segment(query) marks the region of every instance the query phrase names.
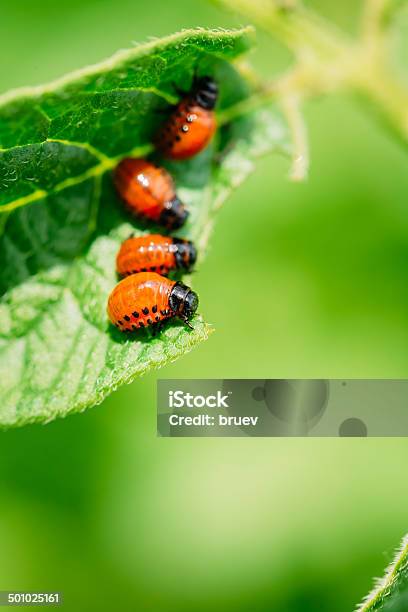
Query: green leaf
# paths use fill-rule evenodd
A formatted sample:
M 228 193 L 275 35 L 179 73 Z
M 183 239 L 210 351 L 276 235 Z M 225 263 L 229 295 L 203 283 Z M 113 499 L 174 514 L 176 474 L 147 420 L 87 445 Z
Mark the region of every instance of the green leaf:
M 132 231 L 145 231 L 125 213 L 112 186 L 111 171 L 123 156 L 152 153 L 151 140 L 161 116 L 157 113 L 176 101 L 174 83 L 184 87 L 190 84 L 196 69 L 214 75 L 220 84 L 219 129 L 212 145 L 192 160 L 167 165 L 175 177 L 179 195 L 189 206 L 191 218 L 181 234 L 196 241 L 202 259 L 216 211 L 232 190 L 253 168 L 253 159 L 272 149 L 288 151 L 288 133 L 280 115 L 269 106 L 251 112 L 251 89 L 230 62 L 251 46 L 251 30 L 211 31 L 201 29 L 184 32 L 119 53 L 103 63 L 72 74 L 48 86 L 20 90 L 0 96 L 0 291 L 3 296 L 0 303 L 0 427 L 46 421 L 99 403 L 119 385 L 179 357 L 208 336 L 211 329 L 198 315 L 193 322 L 194 332 L 177 323 L 170 323 L 158 337 L 152 338 L 149 331 L 128 337 L 109 325 L 106 314 L 106 300 L 116 281 L 115 256 L 121 241 Z
M 379 580 L 373 592 L 369 594 L 363 603 L 358 608 L 358 612 L 405 612 L 408 608 L 408 535 L 403 540 L 392 564 L 387 568 L 386 573 L 383 579 Z

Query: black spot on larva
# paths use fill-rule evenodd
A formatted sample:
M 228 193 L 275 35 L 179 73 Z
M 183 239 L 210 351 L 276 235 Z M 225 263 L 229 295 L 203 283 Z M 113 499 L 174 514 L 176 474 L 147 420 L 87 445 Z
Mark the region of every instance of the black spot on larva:
M 137 325 L 133 324 L 132 327 L 133 330 L 137 330 Z
M 151 325 L 153 323 L 152 319 L 148 318 L 147 321 L 148 325 Z
M 148 313 L 149 315 L 149 311 L 148 307 L 144 307 L 142 310 L 143 314 L 147 315 Z
M 133 270 L 132 273 L 135 274 L 137 273 L 137 270 Z
M 124 315 L 124 319 L 129 322 L 130 321 L 130 317 L 128 315 Z
M 152 312 L 155 313 L 157 312 L 157 305 L 154 305 L 152 308 Z
M 120 319 L 118 322 L 119 325 L 123 325 L 123 323 Z
M 139 327 L 142 328 L 144 327 L 144 323 L 140 321 L 139 323 Z
M 146 268 L 142 268 L 141 271 L 141 272 L 145 272 L 148 270 Z
M 175 140 L 179 142 L 181 139 L 182 138 L 178 135 L 176 135 Z
M 133 317 L 137 318 L 139 317 L 139 313 L 135 311 L 136 312 L 131 313 L 133 314 Z
M 160 321 L 160 316 L 158 315 L 156 315 L 155 319 L 156 321 Z

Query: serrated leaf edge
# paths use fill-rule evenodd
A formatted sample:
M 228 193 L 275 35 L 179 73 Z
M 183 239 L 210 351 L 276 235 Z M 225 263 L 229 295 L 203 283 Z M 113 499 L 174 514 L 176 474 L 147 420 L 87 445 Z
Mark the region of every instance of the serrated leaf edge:
M 244 26 L 246 27 L 235 29 L 225 29 L 221 28 L 217 29 L 198 28 L 184 29 L 179 32 L 172 34 L 162 38 L 154 38 L 144 43 L 139 44 L 133 48 L 120 50 L 108 58 L 102 61 L 71 72 L 49 83 L 41 85 L 17 88 L 0 95 L 0 107 L 19 98 L 23 98 L 28 96 L 37 97 L 45 93 L 52 93 L 67 85 L 72 81 L 91 75 L 96 72 L 104 72 L 117 67 L 120 63 L 139 56 L 142 56 L 159 44 L 163 46 L 179 41 L 183 41 L 187 36 L 193 36 L 203 34 L 210 37 L 225 37 L 229 39 L 232 37 L 238 38 L 246 35 L 251 38 L 254 36 L 255 30 L 253 26 Z M 213 54 L 217 57 L 217 52 Z
M 375 580 L 375 587 L 364 599 L 362 603 L 356 608 L 356 612 L 368 612 L 375 608 L 373 608 L 380 599 L 389 595 L 389 591 L 396 582 L 401 568 L 404 564 L 408 564 L 408 533 L 403 539 L 396 553 L 396 555 L 392 563 L 387 568 L 384 577 Z

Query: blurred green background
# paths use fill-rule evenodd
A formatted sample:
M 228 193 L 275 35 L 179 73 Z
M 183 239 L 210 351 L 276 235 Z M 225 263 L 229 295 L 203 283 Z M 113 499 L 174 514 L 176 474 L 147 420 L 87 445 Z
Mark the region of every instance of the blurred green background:
M 61 590 L 65 598 L 64 609 L 75 611 L 157 610 L 162 611 L 208 610 L 351 611 L 392 557 L 393 548 L 408 529 L 408 491 L 403 473 L 408 447 L 405 439 L 156 439 L 155 386 L 157 377 L 408 377 L 408 256 L 407 155 L 352 97 L 338 96 L 309 103 L 306 110 L 310 133 L 312 161 L 310 180 L 303 185 L 287 182 L 288 161 L 272 155 L 259 163 L 256 173 L 235 193 L 220 213 L 208 256 L 195 278 L 204 316 L 217 328 L 209 341 L 176 363 L 121 389 L 92 411 L 44 426 L 35 426 L 0 434 L 0 590 Z M 0 0 L 0 92 L 16 86 L 39 83 L 98 60 L 131 43 L 192 26 L 235 26 L 243 22 L 201 0 L 148 1 L 126 0 Z M 276 73 L 287 65 L 288 54 L 261 33 L 252 60 L 264 76 Z M 348 30 L 356 32 L 361 2 L 323 0 L 309 3 Z M 266 306 L 262 321 L 254 315 L 253 296 L 241 289 L 248 278 Z

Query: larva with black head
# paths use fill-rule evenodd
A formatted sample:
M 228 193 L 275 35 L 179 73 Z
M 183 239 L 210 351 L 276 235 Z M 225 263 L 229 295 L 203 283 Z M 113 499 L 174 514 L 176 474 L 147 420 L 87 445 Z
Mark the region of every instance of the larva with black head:
M 119 194 L 129 211 L 137 217 L 154 222 L 170 231 L 180 228 L 185 222 L 188 216 L 188 212 L 183 204 L 176 195 L 173 179 L 167 171 L 142 158 L 125 158 L 117 166 L 114 173 L 114 183 Z
M 167 120 L 160 128 L 155 138 L 155 144 L 165 157 L 176 160 L 180 160 L 190 158 L 204 149 L 211 140 L 216 130 L 216 121 L 214 109 L 218 98 L 218 87 L 216 82 L 212 77 L 207 76 L 194 79 L 191 90 L 183 95 L 182 99 L 176 106 Z
M 190 320 L 196 312 L 198 305 L 198 298 L 197 294 L 181 282 L 173 281 L 156 273 L 148 272 L 143 272 L 128 276 L 118 283 L 111 293 L 108 300 L 107 311 L 110 321 L 123 332 L 130 332 L 157 324 L 168 319 L 177 317 L 183 321 L 187 326 L 191 327 Z
M 171 270 L 179 270 L 183 272 L 189 272 L 194 264 L 197 256 L 195 247 L 191 241 L 168 236 L 164 236 L 157 234 L 147 234 L 137 237 L 131 237 L 124 241 L 121 246 L 116 258 L 116 268 L 119 275 L 124 276 L 140 272 L 156 272 L 166 276 Z

